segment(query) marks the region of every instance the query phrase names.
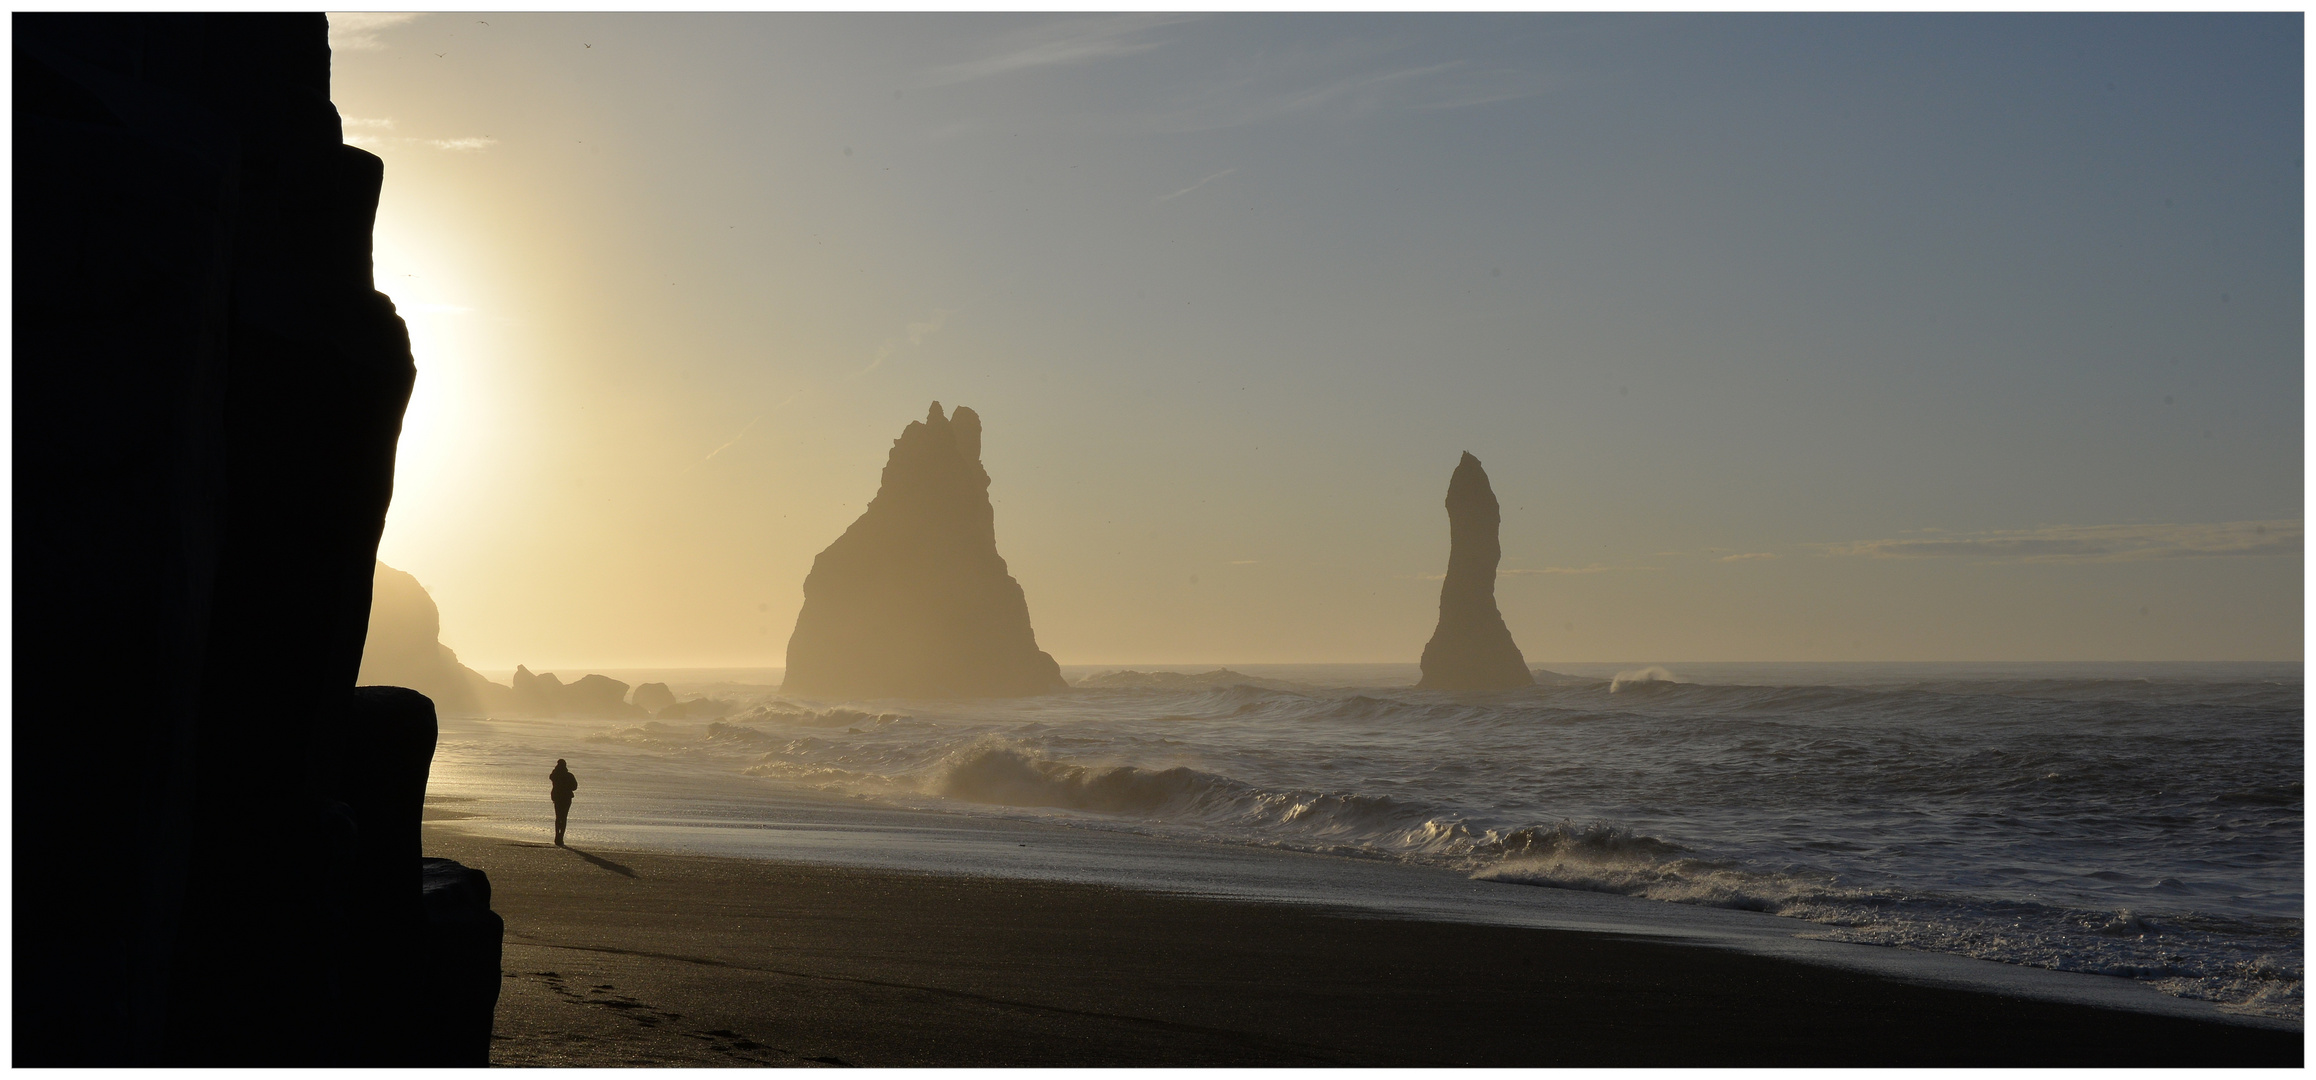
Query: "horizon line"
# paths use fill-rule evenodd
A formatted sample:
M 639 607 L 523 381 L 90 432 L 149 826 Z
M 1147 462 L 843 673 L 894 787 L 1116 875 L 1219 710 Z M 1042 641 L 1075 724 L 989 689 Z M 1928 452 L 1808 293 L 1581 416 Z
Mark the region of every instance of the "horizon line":
M 1972 657 L 1952 658 L 1912 658 L 1646 659 L 1562 659 L 1525 661 L 1532 668 L 1560 665 L 1624 665 L 1853 664 L 2063 664 L 2306 663 L 2303 657 L 2133 657 L 2016 659 Z M 1071 662 L 1056 661 L 1063 668 L 1215 668 L 1279 666 L 1420 666 L 1420 660 L 1328 660 L 1201 660 L 1179 661 L 1155 660 Z M 706 663 L 693 662 L 664 664 L 645 663 L 537 664 L 525 662 L 519 665 L 539 674 L 567 671 L 713 671 L 717 670 L 784 671 L 786 664 Z M 514 672 L 515 666 L 466 665 L 481 674 Z

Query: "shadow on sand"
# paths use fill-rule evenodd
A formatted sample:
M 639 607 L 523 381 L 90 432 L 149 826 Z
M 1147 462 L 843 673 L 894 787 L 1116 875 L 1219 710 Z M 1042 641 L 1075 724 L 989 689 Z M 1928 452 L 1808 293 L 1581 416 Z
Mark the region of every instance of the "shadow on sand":
M 584 851 L 575 847 L 566 846 L 564 849 L 597 867 L 631 878 L 639 878 L 636 872 L 625 866 Z
M 597 867 L 626 877 L 640 879 L 640 875 L 630 868 L 572 846 L 565 845 L 560 849 L 570 853 Z M 556 845 L 532 842 L 516 842 L 514 846 L 541 848 L 552 848 Z

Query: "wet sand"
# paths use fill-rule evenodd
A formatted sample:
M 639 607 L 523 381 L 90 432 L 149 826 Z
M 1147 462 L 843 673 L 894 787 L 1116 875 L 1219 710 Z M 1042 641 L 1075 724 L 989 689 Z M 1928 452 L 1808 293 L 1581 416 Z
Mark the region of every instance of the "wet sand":
M 1707 948 L 1578 932 L 1380 919 L 1289 906 L 1213 901 L 1107 887 L 844 869 L 726 858 L 578 849 L 475 836 L 430 824 L 425 850 L 487 870 L 507 933 L 494 1065 L 1212 1066 L 2063 1065 L 2090 1066 L 2301 1065 L 2300 1032 L 2114 1011 L 1929 986 Z

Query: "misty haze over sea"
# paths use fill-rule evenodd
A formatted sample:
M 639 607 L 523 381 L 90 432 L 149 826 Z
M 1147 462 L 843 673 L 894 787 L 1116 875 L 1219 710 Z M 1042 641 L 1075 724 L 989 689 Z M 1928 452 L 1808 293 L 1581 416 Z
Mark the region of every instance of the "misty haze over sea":
M 2302 1013 L 2305 330 L 2303 20 L 2300 15 L 952 15 L 510 13 L 494 17 L 370 14 L 337 21 L 332 76 L 344 137 L 387 163 L 373 265 L 420 358 L 377 558 L 407 605 L 364 677 L 429 692 L 447 715 L 430 794 L 436 820 L 509 838 L 546 838 L 545 765 L 564 757 L 580 779 L 572 842 L 1012 879 L 1045 878 L 1532 925 L 1729 929 L 1905 964 L 1995 969 L 2159 1003 L 2296 1022 Z M 1392 658 L 1396 664 L 1060 666 L 1116 657 Z M 2118 663 L 1832 663 L 1860 657 L 2113 659 Z M 547 657 L 699 664 L 693 669 L 568 668 Z M 1824 663 L 1678 664 L 1667 655 Z
M 436 813 L 481 831 L 524 837 L 545 833 L 536 762 L 567 756 L 585 783 L 572 842 L 923 868 L 934 857 L 949 871 L 1119 881 L 1228 894 L 1262 876 L 1318 874 L 1335 860 L 1227 859 L 1217 881 L 1170 881 L 1158 848 L 1116 846 L 1130 834 L 1253 854 L 1265 848 L 1382 860 L 1503 883 L 1785 915 L 1814 925 L 1808 935 L 2132 979 L 2249 1014 L 2298 1019 L 2302 993 L 2302 671 L 2297 663 L 2120 663 L 2108 664 L 1761 664 L 1553 665 L 1535 689 L 1482 695 L 1413 691 L 1415 665 L 1253 665 L 1213 672 L 1065 668 L 1072 692 L 1004 701 L 827 703 L 780 697 L 777 669 L 658 672 L 680 696 L 727 700 L 734 712 L 720 721 L 447 720 L 432 789 Z M 1014 843 L 1020 823 L 1059 826 Z

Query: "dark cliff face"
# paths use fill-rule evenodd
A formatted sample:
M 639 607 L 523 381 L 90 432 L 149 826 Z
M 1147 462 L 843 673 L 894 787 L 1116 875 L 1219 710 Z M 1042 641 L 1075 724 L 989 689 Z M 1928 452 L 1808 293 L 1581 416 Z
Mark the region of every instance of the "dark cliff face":
M 1496 606 L 1494 588 L 1501 552 L 1499 539 L 1500 509 L 1481 463 L 1467 451 L 1452 475 L 1446 500 L 1451 536 L 1450 560 L 1442 587 L 1439 624 L 1422 654 L 1420 689 L 1493 690 L 1531 686 L 1534 681 Z
M 341 144 L 323 15 L 16 15 L 14 29 L 16 632 L 16 1048 L 20 1064 L 283 1064 L 343 1059 L 345 952 L 343 767 L 377 543 L 391 492 L 395 444 L 414 373 L 404 326 L 371 281 L 369 238 L 383 171 L 378 158 Z M 126 706 L 89 716 L 72 699 L 97 687 Z M 245 863 L 251 846 L 268 853 L 262 873 Z
M 891 451 L 878 494 L 851 527 L 817 558 L 804 586 L 805 600 L 788 648 L 785 693 L 822 697 L 956 697 L 1032 695 L 1065 689 L 1054 659 L 1037 648 L 1023 592 L 997 551 L 988 476 L 980 461 L 981 427 L 977 414 L 961 406 L 946 418 L 936 401 L 923 421 L 909 424 Z

